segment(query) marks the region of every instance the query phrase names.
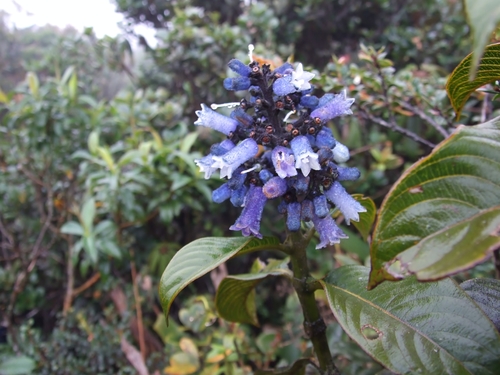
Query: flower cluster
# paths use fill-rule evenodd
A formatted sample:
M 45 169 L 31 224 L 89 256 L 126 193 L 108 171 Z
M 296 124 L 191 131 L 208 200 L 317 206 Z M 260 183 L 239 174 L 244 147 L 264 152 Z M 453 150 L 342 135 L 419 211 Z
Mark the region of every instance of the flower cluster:
M 289 62 L 273 70 L 267 65 L 252 61 L 247 65 L 241 61 L 234 59 L 228 63 L 229 68 L 236 73 L 236 77 L 226 78 L 223 84 L 226 89 L 236 91 L 247 90 L 251 97 L 232 104 L 235 108 L 229 117 L 221 114 L 202 104 L 202 109 L 196 112 L 198 119 L 194 124 L 210 127 L 226 135 L 227 139 L 212 146 L 210 154 L 195 161 L 207 178 L 220 169 L 220 177 L 228 180 L 213 192 L 213 200 L 218 203 L 229 199 L 234 206 L 243 207 L 240 217 L 230 229 L 261 238 L 260 223 L 264 207 L 268 200 L 280 198 L 279 211 L 286 215 L 286 224 L 290 231 L 300 230 L 301 221 L 312 221 L 320 237 L 319 249 L 347 237 L 331 218 L 330 209 L 335 206 L 342 212 L 348 224 L 350 220 L 359 221 L 359 212 L 365 212 L 364 208 L 346 192 L 339 181 L 359 179 L 359 170 L 338 165 L 349 160 L 349 149 L 334 138 L 332 132 L 326 125 L 329 120 L 339 116 L 352 114 L 350 108 L 355 99 L 346 97 L 345 91 L 339 94 L 326 94 L 320 98 L 311 95 L 312 87 L 309 82 L 315 75 L 304 71 L 301 63 L 294 68 Z

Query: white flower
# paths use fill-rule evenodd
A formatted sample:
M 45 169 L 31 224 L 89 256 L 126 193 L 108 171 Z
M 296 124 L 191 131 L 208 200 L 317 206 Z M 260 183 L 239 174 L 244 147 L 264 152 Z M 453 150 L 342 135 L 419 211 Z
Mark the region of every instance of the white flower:
M 299 63 L 296 68 L 292 73 L 292 82 L 291 82 L 299 91 L 308 90 L 311 88 L 311 84 L 309 82 L 315 75 L 312 73 L 304 71 L 302 63 Z
M 307 138 L 307 137 L 301 135 L 293 139 L 290 144 L 294 155 L 296 159 L 295 167 L 302 170 L 303 175 L 307 177 L 312 169 L 320 171 L 321 167 L 318 161 L 318 155 L 314 153 Z

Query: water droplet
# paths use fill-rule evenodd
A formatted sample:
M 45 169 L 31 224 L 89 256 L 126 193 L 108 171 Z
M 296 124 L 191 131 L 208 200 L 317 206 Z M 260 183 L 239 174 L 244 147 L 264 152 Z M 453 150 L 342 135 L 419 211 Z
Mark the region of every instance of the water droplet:
M 438 349 L 434 348 L 433 351 L 437 353 L 438 351 Z

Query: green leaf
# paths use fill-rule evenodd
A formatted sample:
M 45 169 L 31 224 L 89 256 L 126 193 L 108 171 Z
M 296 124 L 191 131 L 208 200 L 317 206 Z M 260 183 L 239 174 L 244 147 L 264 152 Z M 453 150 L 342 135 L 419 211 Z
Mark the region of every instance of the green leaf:
M 116 168 L 114 162 L 113 158 L 110 152 L 107 148 L 101 147 L 97 147 L 97 151 L 99 155 L 104 161 L 111 172 L 114 172 Z
M 255 288 L 258 283 L 269 277 L 283 276 L 292 278 L 292 273 L 287 266 L 289 257 L 281 261 L 272 263 L 257 273 L 229 276 L 222 280 L 217 291 L 215 303 L 219 316 L 228 321 L 243 323 L 248 323 L 257 326 L 259 325 L 256 313 L 255 300 Z
M 74 221 L 68 221 L 70 222 L 66 222 L 60 229 L 60 232 L 65 234 L 69 234 L 83 236 L 84 232 L 82 226 L 78 223 Z
M 476 279 L 468 280 L 460 284 L 460 286 L 476 303 L 494 324 L 498 331 L 500 331 L 500 280 L 485 278 L 483 279 Z
M 270 237 L 262 239 L 241 237 L 235 238 L 225 238 L 209 237 L 196 240 L 185 246 L 178 251 L 172 259 L 164 271 L 160 281 L 159 291 L 160 299 L 165 314 L 167 317 L 171 305 L 178 293 L 193 281 L 199 278 L 234 256 L 248 253 L 254 251 L 267 249 L 268 250 L 272 249 L 279 250 L 280 243 L 278 239 Z
M 469 74 L 472 64 L 472 54 L 470 54 L 460 62 L 458 66 L 454 70 L 448 79 L 446 86 L 447 94 L 456 113 L 456 117 L 459 118 L 462 109 L 470 95 L 478 88 L 484 85 L 492 82 L 500 78 L 500 44 L 492 44 L 487 47 L 481 60 L 478 67 L 477 74 L 473 80 L 469 80 Z
M 106 254 L 118 259 L 121 259 L 122 255 L 122 254 L 119 247 L 118 247 L 116 243 L 110 240 L 105 240 L 100 243 L 102 251 Z
M 192 146 L 196 140 L 198 136 L 198 133 L 194 132 L 186 135 L 183 139 L 180 146 L 180 151 L 183 153 L 188 153 Z
M 83 204 L 82 209 L 80 215 L 82 225 L 84 229 L 87 233 L 90 233 L 93 226 L 93 222 L 95 217 L 96 212 L 95 201 L 92 197 Z
M 78 80 L 76 72 L 73 72 L 71 76 L 70 80 L 68 84 L 69 94 L 70 99 L 73 101 L 76 99 L 78 87 Z
M 99 148 L 99 133 L 96 131 L 92 131 L 89 136 L 88 139 L 88 148 L 91 154 L 95 154 L 97 151 L 98 146 Z
M 488 42 L 492 33 L 500 21 L 500 8 L 497 0 L 465 0 L 465 6 L 466 12 L 473 35 L 473 63 L 470 71 L 471 73 L 471 78 L 473 78 L 475 71 L 484 48 Z
M 0 374 L 5 375 L 18 375 L 31 374 L 34 369 L 36 365 L 35 361 L 31 358 L 23 355 L 16 357 L 12 357 L 5 360 L 0 364 Z
M 83 247 L 93 263 L 96 263 L 98 259 L 97 249 L 95 239 L 96 238 L 92 235 L 91 235 L 87 237 L 83 237 Z
M 5 94 L 1 88 L 0 89 L 0 103 L 6 104 L 9 100 L 6 94 Z
M 434 280 L 445 277 L 470 268 L 490 257 L 492 251 L 500 246 L 500 205 L 491 209 L 483 211 L 476 215 L 444 229 L 432 235 L 427 237 L 418 244 L 401 253 L 397 258 L 400 262 L 401 272 L 415 274 L 418 280 L 425 281 Z
M 454 374 L 495 375 L 500 367 L 500 336 L 490 321 L 479 308 L 456 283 L 449 279 L 428 283 L 417 282 L 413 276 L 398 283 L 384 283 L 374 290 L 368 291 L 365 286 L 368 279 L 368 268 L 361 266 L 344 266 L 333 271 L 321 282 L 326 293 L 329 305 L 337 320 L 352 339 L 356 341 L 368 354 L 392 371 L 401 374 Z
M 500 204 L 500 117 L 483 124 L 469 127 L 461 126 L 451 136 L 436 147 L 430 155 L 420 160 L 407 170 L 395 184 L 382 203 L 374 231 L 370 252 L 372 265 L 369 287 L 372 288 L 384 280 L 392 280 L 397 279 L 385 269 L 386 263 L 392 261 L 399 254 L 417 244 L 426 237 L 476 215 L 483 211 Z
M 370 233 L 376 218 L 376 208 L 375 204 L 371 198 L 365 197 L 361 194 L 353 194 L 353 198 L 355 198 L 366 210 L 366 212 L 361 212 L 359 215 L 360 220 L 358 222 L 352 221 L 352 223 L 358 230 L 361 234 L 364 240 L 366 241 Z
M 27 74 L 27 78 L 28 84 L 30 91 L 34 97 L 37 97 L 38 96 L 39 88 L 39 81 L 37 76 L 36 73 L 32 72 L 28 72 Z

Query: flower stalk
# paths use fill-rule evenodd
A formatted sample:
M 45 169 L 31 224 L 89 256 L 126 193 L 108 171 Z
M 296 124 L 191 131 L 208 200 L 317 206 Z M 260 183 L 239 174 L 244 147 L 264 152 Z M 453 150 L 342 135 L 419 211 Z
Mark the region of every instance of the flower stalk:
M 290 233 L 285 243 L 287 252 L 290 256 L 294 280 L 293 285 L 296 292 L 303 311 L 304 319 L 304 331 L 311 341 L 323 375 L 340 375 L 339 371 L 335 365 L 330 351 L 326 334 L 326 326 L 320 314 L 314 295 L 316 288 L 315 286 L 317 281 L 310 275 L 306 250 L 310 237 L 304 235 L 299 231 Z

